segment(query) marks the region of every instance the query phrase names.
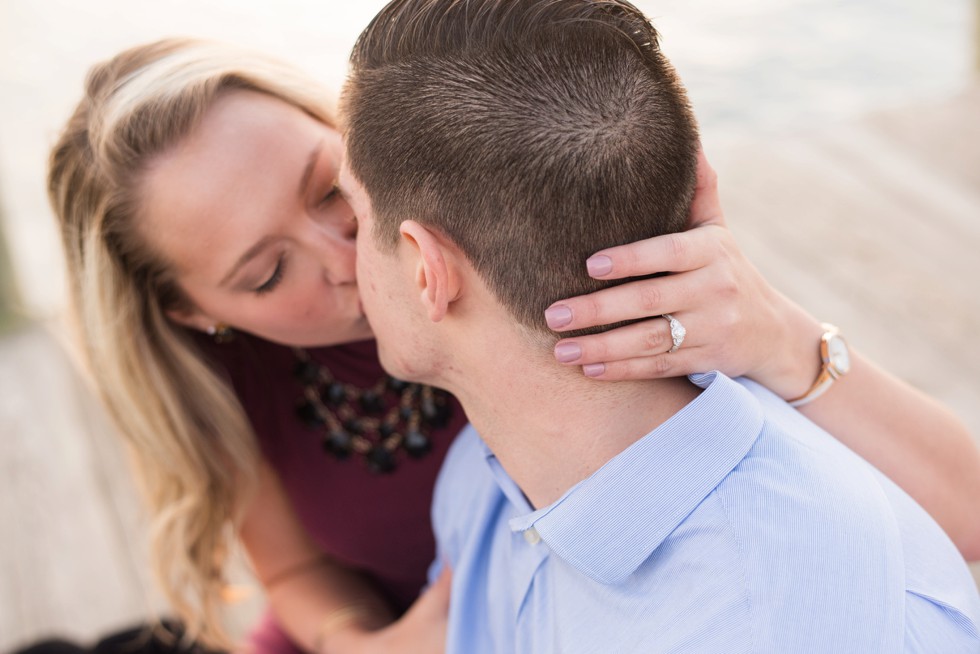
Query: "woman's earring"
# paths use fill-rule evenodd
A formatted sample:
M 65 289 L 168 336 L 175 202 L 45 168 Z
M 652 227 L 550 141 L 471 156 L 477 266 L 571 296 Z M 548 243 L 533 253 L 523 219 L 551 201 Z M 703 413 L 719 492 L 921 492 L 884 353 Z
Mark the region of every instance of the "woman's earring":
M 207 328 L 207 332 L 213 339 L 216 344 L 225 344 L 234 340 L 235 336 L 234 330 L 226 324 L 219 322 L 219 323 L 212 325 Z

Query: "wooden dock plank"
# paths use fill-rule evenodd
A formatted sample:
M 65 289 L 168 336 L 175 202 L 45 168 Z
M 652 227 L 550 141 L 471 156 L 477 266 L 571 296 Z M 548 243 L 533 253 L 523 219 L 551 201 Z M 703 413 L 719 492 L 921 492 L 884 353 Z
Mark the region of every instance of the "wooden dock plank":
M 0 521 L 4 534 L 0 548 L 0 578 L 4 579 L 0 610 L 0 650 L 48 633 L 84 639 L 134 620 L 144 619 L 150 608 L 136 570 L 145 568 L 130 544 L 132 535 L 124 536 L 121 503 L 134 496 L 125 470 L 112 460 L 100 458 L 92 443 L 91 423 L 81 406 L 91 404 L 89 397 L 79 404 L 77 381 L 59 348 L 44 331 L 36 328 L 17 333 L 0 343 L 0 469 L 4 482 L 4 493 L 0 494 Z M 110 501 L 103 480 L 109 477 L 119 482 Z M 129 523 L 134 531 L 139 529 L 138 524 Z
M 944 166 L 928 166 L 928 158 L 886 129 L 876 130 L 873 122 L 768 144 L 752 144 L 722 153 L 717 159 L 729 221 L 749 255 L 775 284 L 823 319 L 839 323 L 856 346 L 902 377 L 952 405 L 976 434 L 980 432 L 980 406 L 977 402 L 980 376 L 980 350 L 974 336 L 980 332 L 980 298 L 975 285 L 980 276 L 980 182 L 967 175 L 946 175 L 944 170 L 980 170 L 980 138 L 966 148 L 943 151 Z M 933 115 L 926 109 L 910 111 L 889 122 L 914 131 L 915 115 Z M 980 109 L 980 96 L 970 94 L 975 116 Z M 956 123 L 946 125 L 949 132 L 957 132 Z

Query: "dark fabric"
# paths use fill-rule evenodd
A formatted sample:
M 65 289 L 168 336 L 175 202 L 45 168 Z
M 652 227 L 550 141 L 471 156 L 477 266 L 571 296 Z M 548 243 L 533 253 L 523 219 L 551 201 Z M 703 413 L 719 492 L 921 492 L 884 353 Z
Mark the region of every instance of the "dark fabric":
M 430 507 L 435 479 L 449 445 L 466 422 L 461 407 L 453 400 L 450 424 L 432 433 L 433 451 L 416 461 L 399 451 L 398 468 L 392 474 L 380 475 L 370 472 L 359 455 L 340 462 L 322 450 L 320 434 L 303 426 L 294 414 L 303 389 L 292 376 L 296 360 L 292 349 L 239 333 L 233 342 L 219 345 L 201 337 L 202 347 L 227 373 L 257 433 L 264 457 L 276 470 L 304 527 L 324 552 L 362 572 L 375 581 L 397 610 L 402 611 L 412 603 L 425 583 L 427 569 L 436 551 L 430 524 Z M 308 350 L 312 358 L 326 365 L 337 379 L 362 387 L 370 386 L 383 375 L 373 340 L 359 343 Z
M 38 641 L 9 654 L 219 654 L 214 650 L 209 650 L 196 643 L 182 641 L 183 630 L 177 623 L 165 621 L 158 625 L 139 625 L 106 635 L 92 646 L 82 645 L 75 642 L 54 638 Z
M 86 654 L 88 650 L 73 642 L 55 638 L 40 641 L 30 644 L 9 654 Z
M 135 627 L 131 629 L 111 634 L 103 638 L 89 651 L 93 654 L 218 654 L 217 650 L 210 650 L 195 642 L 186 642 L 183 638 L 184 631 L 179 624 L 172 622 L 165 622 L 159 625 Z

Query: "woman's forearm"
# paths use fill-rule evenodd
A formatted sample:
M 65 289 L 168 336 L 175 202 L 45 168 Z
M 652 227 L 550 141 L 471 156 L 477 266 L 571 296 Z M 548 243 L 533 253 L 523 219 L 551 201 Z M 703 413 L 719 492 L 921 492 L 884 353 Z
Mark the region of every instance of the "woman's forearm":
M 279 624 L 293 640 L 306 651 L 326 653 L 358 651 L 349 645 L 354 636 L 379 629 L 392 621 L 393 616 L 387 604 L 369 582 L 361 575 L 324 556 L 312 542 L 300 523 L 275 473 L 266 465 L 261 465 L 258 489 L 239 532 L 257 576 L 264 586 L 269 604 Z
M 390 623 L 394 617 L 386 604 L 363 577 L 335 563 L 321 559 L 295 574 L 267 586 L 268 601 L 279 623 L 295 642 L 306 651 L 321 654 L 344 654 L 360 650 L 356 645 L 362 638 Z
M 275 584 L 268 594 L 270 603 L 280 623 L 293 640 L 305 650 L 319 654 L 436 654 L 445 650 L 445 636 L 452 574 L 447 570 L 420 596 L 400 619 L 392 622 L 392 614 L 370 585 L 362 577 L 338 565 L 321 565 L 309 573 L 297 576 L 288 586 Z

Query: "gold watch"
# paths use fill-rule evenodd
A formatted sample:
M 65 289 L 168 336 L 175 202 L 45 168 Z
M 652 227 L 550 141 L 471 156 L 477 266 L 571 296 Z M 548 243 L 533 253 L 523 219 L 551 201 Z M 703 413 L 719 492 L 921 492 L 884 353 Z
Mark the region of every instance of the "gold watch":
M 824 331 L 820 341 L 820 355 L 822 363 L 820 371 L 812 386 L 801 396 L 787 401 L 792 407 L 800 407 L 813 401 L 826 392 L 835 381 L 850 371 L 851 365 L 849 349 L 837 326 L 826 323 L 821 323 Z

